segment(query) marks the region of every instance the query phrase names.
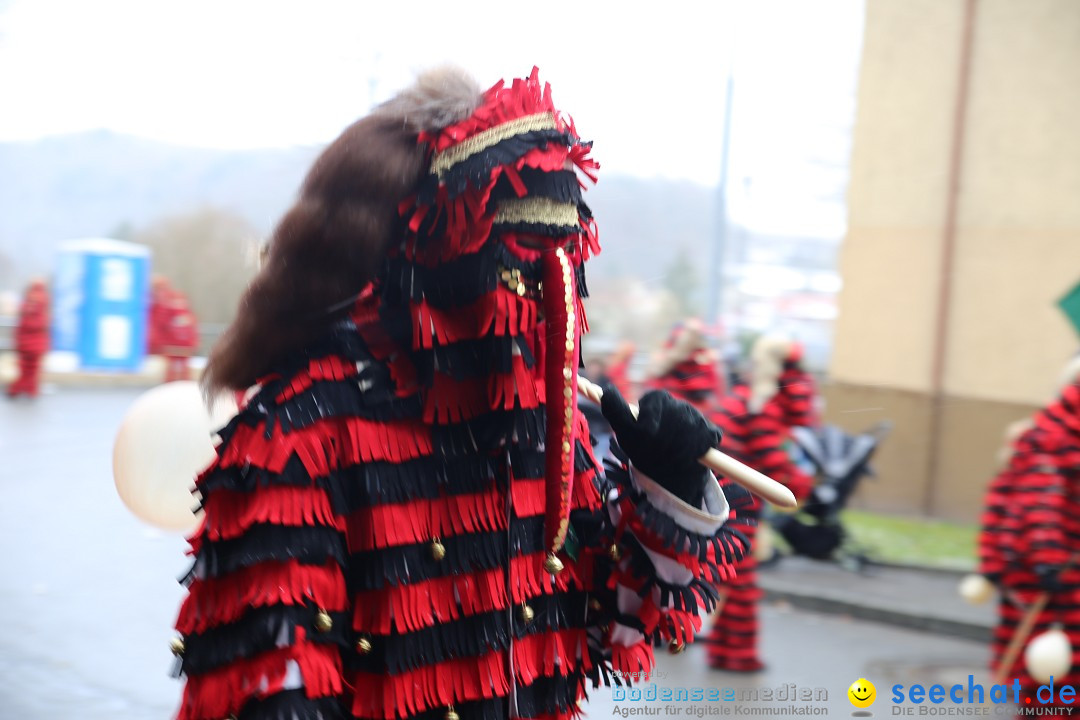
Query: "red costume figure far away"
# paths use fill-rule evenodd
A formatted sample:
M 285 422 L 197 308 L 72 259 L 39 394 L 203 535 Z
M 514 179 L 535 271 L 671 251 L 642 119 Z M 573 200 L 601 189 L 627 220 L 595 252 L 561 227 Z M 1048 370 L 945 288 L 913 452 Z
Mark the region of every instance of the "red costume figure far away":
M 208 394 L 258 388 L 221 435 L 217 459 L 196 481 L 206 515 L 190 542 L 194 560 L 173 646 L 186 680 L 179 716 L 183 720 L 371 719 L 488 720 L 578 717 L 587 688 L 651 670 L 656 642 L 679 648 L 692 639 L 747 547 L 742 509 L 749 497 L 736 486 L 724 489 L 696 460 L 719 441 L 719 431 L 692 407 L 658 391 L 642 396 L 637 419 L 613 385 L 606 387 L 601 407 L 618 440 L 603 471 L 593 454 L 576 387 L 582 333 L 586 330 L 584 262 L 600 249 L 579 173 L 594 180 L 597 166 L 570 119 L 553 107 L 550 88 L 533 75 L 483 91 L 458 70 L 433 71 L 349 128 L 320 155 L 271 240 L 265 264 L 246 292 L 236 320 L 212 352 L 202 383 Z
M 757 342 L 753 356 L 755 381 L 752 388 L 740 384 L 725 393 L 722 370 L 716 353 L 706 347 L 703 327 L 699 321 L 691 320 L 676 330 L 666 345 L 650 385 L 668 390 L 694 404 L 724 431 L 724 451 L 757 470 L 785 484 L 799 500 L 808 493 L 813 480 L 799 469 L 785 449 L 790 426 L 813 423 L 812 403 L 813 387 L 809 376 L 802 370 L 797 345 L 781 344 L 768 337 Z M 757 672 L 765 667 L 758 654 L 758 604 L 762 595 L 756 579 L 757 561 L 750 552 L 737 566 L 736 575 L 723 590 L 724 599 L 707 641 L 710 665 L 716 669 L 734 672 Z M 761 501 L 754 497 L 743 515 L 753 520 L 746 532 L 752 544 L 755 540 Z
M 173 291 L 166 277 L 159 275 L 155 275 L 152 280 L 150 301 L 148 311 L 147 334 L 147 352 L 151 355 L 161 355 L 163 350 L 163 339 L 167 332 L 170 313 L 168 301 Z
M 186 296 L 178 290 L 169 290 L 164 301 L 164 310 L 158 339 L 166 364 L 164 382 L 185 381 L 190 379 L 190 358 L 196 351 L 199 343 L 198 328 L 195 316 L 190 309 Z
M 1000 668 L 1007 648 L 1023 618 L 1039 596 L 1049 592 L 1048 605 L 1039 613 L 1028 641 L 1060 622 L 1074 650 L 1072 668 L 1065 676 L 1053 678 L 1057 687 L 1080 685 L 1076 651 L 1080 646 L 1080 473 L 1080 357 L 1068 367 L 1058 398 L 1034 415 L 1032 426 L 1013 442 L 1013 452 L 1005 468 L 992 480 L 986 495 L 979 544 L 980 572 L 1000 589 L 999 618 L 993 634 L 991 667 L 1010 682 L 1019 677 L 1024 697 L 1033 697 L 1041 683 L 1028 675 L 1021 652 L 1012 667 Z
M 49 330 L 49 295 L 43 280 L 35 280 L 29 286 L 20 307 L 14 338 L 17 361 L 18 375 L 8 388 L 8 396 L 13 397 L 20 395 L 35 397 L 39 394 L 39 383 L 42 359 L 50 347 Z
M 815 422 L 812 379 L 801 366 L 801 348 L 795 343 L 771 336 L 764 336 L 756 342 L 751 354 L 753 378 L 750 386 L 738 385 L 722 399 L 720 412 L 712 418 L 724 431 L 725 451 L 757 470 L 786 485 L 800 502 L 811 490 L 814 480 L 799 468 L 785 447 L 790 440 L 790 428 L 799 425 L 810 425 Z M 716 669 L 737 672 L 753 672 L 765 669 L 758 648 L 758 608 L 762 593 L 757 582 L 757 558 L 750 552 L 737 566 L 737 572 L 707 640 L 710 666 Z M 749 532 L 752 544 L 756 538 L 761 501 L 754 497 L 749 513 L 755 521 Z

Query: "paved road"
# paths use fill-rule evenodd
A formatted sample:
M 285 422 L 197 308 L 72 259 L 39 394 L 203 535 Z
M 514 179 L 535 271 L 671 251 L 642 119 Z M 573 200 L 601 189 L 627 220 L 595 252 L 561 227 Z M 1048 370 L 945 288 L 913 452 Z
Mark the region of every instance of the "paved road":
M 182 589 L 175 581 L 187 568 L 183 539 L 147 528 L 128 513 L 115 494 L 111 476 L 111 444 L 122 416 L 140 390 L 63 390 L 33 402 L 0 402 L 0 540 L 0 617 L 0 717 L 4 720 L 165 720 L 175 707 L 180 685 L 168 676 L 172 661 L 167 645 Z M 773 688 L 786 684 L 827 690 L 827 717 L 851 717 L 845 693 L 848 685 L 863 675 L 876 683 L 882 695 L 893 682 L 965 682 L 970 671 L 980 676 L 988 655 L 981 644 L 809 612 L 774 604 L 764 610 L 764 644 L 770 670 L 757 676 L 726 675 L 705 670 L 703 648 L 694 647 L 680 656 L 660 655 L 658 686 L 741 687 Z M 588 714 L 592 718 L 610 717 L 618 706 L 607 689 L 595 690 Z M 889 715 L 888 705 L 879 701 L 877 717 Z

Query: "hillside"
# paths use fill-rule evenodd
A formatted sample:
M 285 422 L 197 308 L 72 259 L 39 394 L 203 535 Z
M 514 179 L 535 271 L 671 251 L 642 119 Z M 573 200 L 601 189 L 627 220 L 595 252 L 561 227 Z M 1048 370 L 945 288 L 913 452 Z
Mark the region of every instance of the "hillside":
M 318 149 L 314 147 L 247 151 L 229 151 L 182 147 L 101 131 L 46 138 L 35 142 L 0 143 L 0 289 L 20 284 L 28 275 L 49 272 L 53 250 L 60 241 L 76 237 L 110 235 L 123 226 L 139 230 L 161 218 L 211 207 L 233 211 L 266 234 L 287 207 Z M 705 260 L 715 226 L 713 189 L 691 183 L 609 176 L 602 174 L 600 182 L 588 195 L 599 224 L 604 252 L 592 267 L 596 279 L 633 273 L 648 278 L 660 277 L 680 247 Z

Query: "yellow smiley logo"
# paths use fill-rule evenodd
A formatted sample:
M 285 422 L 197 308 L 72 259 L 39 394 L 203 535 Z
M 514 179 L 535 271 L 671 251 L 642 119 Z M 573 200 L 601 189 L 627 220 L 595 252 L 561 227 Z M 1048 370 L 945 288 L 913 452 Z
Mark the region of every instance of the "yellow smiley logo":
M 876 698 L 876 688 L 872 683 L 864 678 L 860 678 L 849 687 L 848 692 L 848 697 L 853 706 L 860 708 L 866 708 L 873 704 Z

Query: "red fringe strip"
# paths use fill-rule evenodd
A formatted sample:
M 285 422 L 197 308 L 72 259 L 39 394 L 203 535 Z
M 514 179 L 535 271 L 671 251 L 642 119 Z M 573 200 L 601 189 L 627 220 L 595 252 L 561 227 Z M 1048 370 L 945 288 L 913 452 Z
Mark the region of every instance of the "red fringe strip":
M 512 644 L 514 674 L 517 681 L 525 685 L 532 684 L 538 676 L 572 675 L 584 658 L 589 658 L 586 629 L 578 628 L 570 628 L 552 632 L 530 635 L 521 638 Z
M 424 418 L 426 422 L 448 423 L 469 420 L 492 410 L 521 408 L 526 409 L 536 409 L 541 404 L 544 391 L 544 380 L 538 375 L 534 376 L 521 356 L 514 356 L 511 373 L 494 374 L 485 379 L 456 380 L 442 373 L 435 373 L 431 389 L 425 396 Z
M 353 598 L 353 628 L 359 631 L 380 635 L 388 634 L 393 630 L 399 632 L 414 632 L 442 622 L 505 609 L 508 605 L 505 571 L 502 567 L 490 570 L 433 579 L 409 585 L 391 586 L 358 593 Z M 510 601 L 515 605 L 523 603 L 536 596 L 565 592 L 571 584 L 582 587 L 576 564 L 568 563 L 563 571 L 554 577 L 542 567 L 546 554 L 541 553 L 512 558 L 511 563 Z
M 291 560 L 283 563 L 270 562 L 248 567 L 224 577 L 194 581 L 181 607 L 175 628 L 182 634 L 200 633 L 211 627 L 234 622 L 254 607 L 263 607 L 277 604 L 300 605 L 310 602 L 329 611 L 343 611 L 348 603 L 345 583 L 340 568 L 332 562 L 322 566 L 302 565 L 297 561 Z
M 306 694 L 310 698 L 334 696 L 343 693 L 342 670 L 338 647 L 330 645 L 304 643 L 303 628 L 297 628 L 297 645 L 242 660 L 208 674 L 189 677 L 177 720 L 218 720 L 232 713 L 237 713 L 246 702 L 253 698 L 263 698 L 282 691 L 286 673 L 286 660 L 295 660 L 299 665 Z
M 265 426 L 250 427 L 240 424 L 230 443 L 219 448 L 219 459 L 211 468 L 253 465 L 275 473 L 280 473 L 291 456 L 296 455 L 312 478 L 324 476 L 341 465 L 350 466 L 361 462 L 386 461 L 398 463 L 431 454 L 432 448 L 429 429 L 417 420 L 378 421 L 349 417 L 322 419 L 307 427 L 282 434 L 277 428 L 270 439 L 265 438 Z
M 480 493 L 450 496 L 433 499 L 415 499 L 406 503 L 370 506 L 357 511 L 345 520 L 350 552 L 356 552 L 429 541 L 435 537 L 444 538 L 473 533 L 506 529 L 505 497 L 494 484 L 490 490 Z
M 542 567 L 547 554 L 542 552 L 511 558 L 511 592 L 513 603 L 518 604 L 538 595 L 548 595 L 558 592 L 566 591 L 572 583 L 582 588 L 577 566 L 564 557 L 565 569 L 554 576 Z
M 616 644 L 611 644 L 612 654 L 611 665 L 614 670 L 626 675 L 650 673 L 655 665 L 655 659 L 652 647 L 644 640 L 629 647 Z
M 398 716 L 406 717 L 432 709 L 470 701 L 506 696 L 510 690 L 510 684 L 504 667 L 505 655 L 502 651 L 493 651 L 479 658 L 462 658 L 420 668 L 394 676 L 357 672 L 352 675 L 353 699 L 352 713 L 359 717 L 392 719 Z
M 524 335 L 537 324 L 536 302 L 521 297 L 500 284 L 495 291 L 480 298 L 471 305 L 452 309 L 433 308 L 423 301 L 410 304 L 413 329 L 413 348 L 418 349 L 430 349 L 437 345 L 443 346 L 462 341 L 476 339 L 492 335 L 499 337 Z
M 387 586 L 379 589 L 359 593 L 354 596 L 353 628 L 359 631 L 386 636 L 393 630 L 400 633 L 413 632 L 436 624 L 474 615 L 506 609 L 508 603 L 503 568 L 496 569 L 465 575 L 456 575 L 433 579 L 411 585 Z
M 544 479 L 527 479 L 515 478 L 511 486 L 511 500 L 514 512 L 519 517 L 529 517 L 544 514 L 546 502 L 545 496 L 546 488 Z M 595 509 L 599 504 L 599 496 L 593 483 L 593 471 L 588 471 L 576 476 L 574 483 L 574 490 L 572 506 L 576 509 Z
M 356 365 L 338 356 L 331 355 L 323 358 L 312 359 L 307 370 L 297 374 L 286 388 L 282 390 L 276 398 L 276 402 L 284 402 L 300 394 L 310 387 L 315 382 L 325 380 L 338 381 L 358 375 Z
M 701 616 L 682 610 L 670 610 L 663 613 L 664 621 L 659 624 L 662 638 L 668 642 L 673 640 L 685 645 L 693 642 L 702 625 Z
M 335 517 L 329 499 L 323 490 L 317 487 L 267 486 L 252 492 L 220 490 L 210 494 L 204 504 L 207 519 L 205 535 L 212 540 L 228 539 L 239 536 L 254 524 L 263 523 L 291 526 L 339 526 L 339 520 Z

